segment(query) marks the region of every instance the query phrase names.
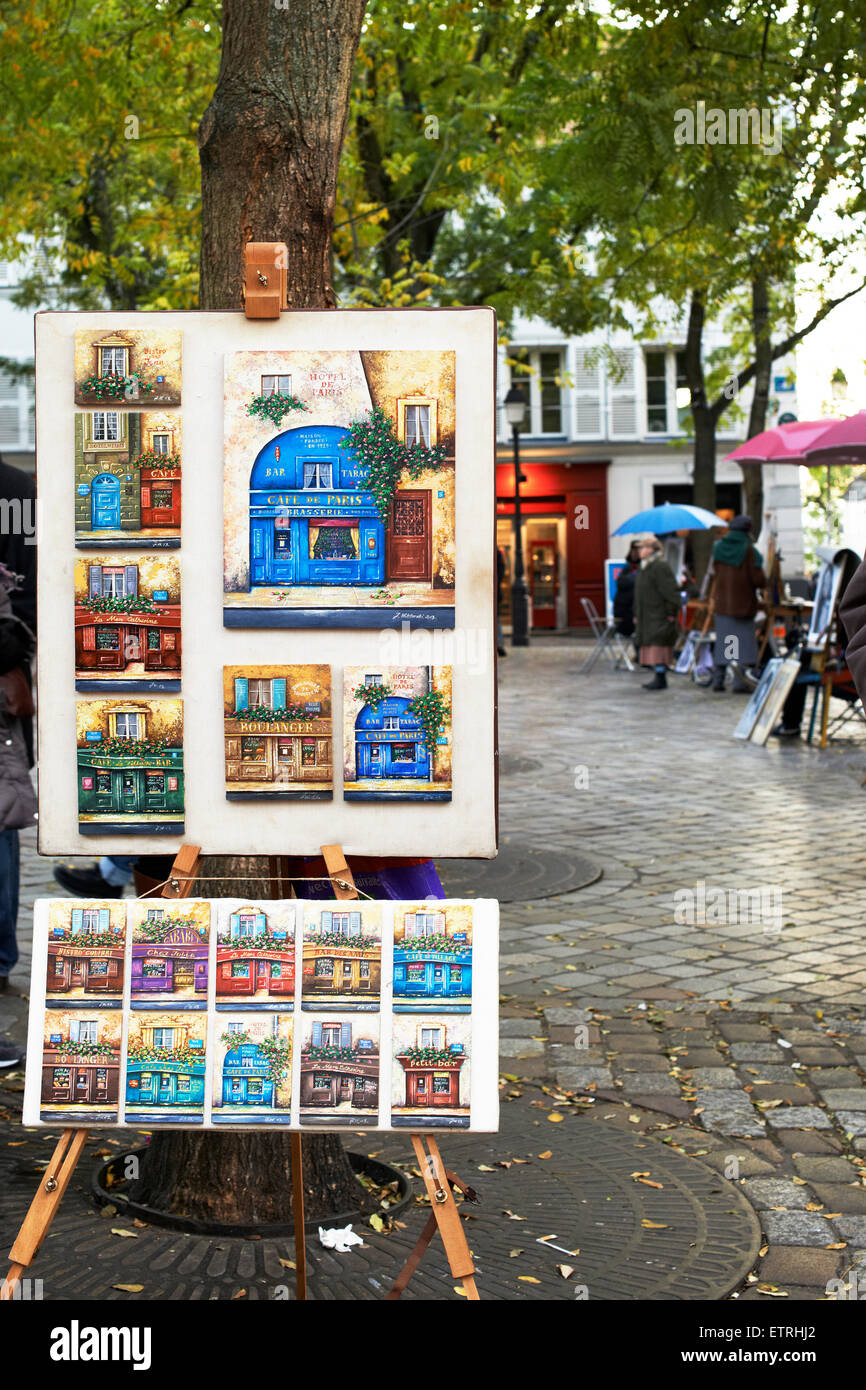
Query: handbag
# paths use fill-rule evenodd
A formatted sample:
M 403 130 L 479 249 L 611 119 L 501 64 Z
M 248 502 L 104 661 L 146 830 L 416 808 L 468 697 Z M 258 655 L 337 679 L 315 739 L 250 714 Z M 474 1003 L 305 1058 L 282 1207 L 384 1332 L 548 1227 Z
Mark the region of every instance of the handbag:
M 18 666 L 0 676 L 0 700 L 6 713 L 15 718 L 24 718 L 33 716 L 35 709 L 31 689 L 23 670 Z
M 25 746 L 20 726 L 9 719 L 0 719 L 0 830 L 22 829 L 35 825 L 38 814 L 38 804 L 30 774 Z

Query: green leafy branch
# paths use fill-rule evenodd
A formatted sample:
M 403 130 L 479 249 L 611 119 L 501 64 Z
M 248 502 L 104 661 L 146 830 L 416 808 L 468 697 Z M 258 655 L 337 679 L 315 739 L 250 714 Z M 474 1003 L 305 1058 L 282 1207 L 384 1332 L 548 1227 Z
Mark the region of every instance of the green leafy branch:
M 353 455 L 366 474 L 366 487 L 374 496 L 381 520 L 387 528 L 390 524 L 390 509 L 400 478 L 405 472 L 413 481 L 428 471 L 439 471 L 447 462 L 447 452 L 444 445 L 437 444 L 427 448 L 419 442 L 408 445 L 397 437 L 393 423 L 378 406 L 368 413 L 367 419 L 353 422 L 348 429 L 343 448 Z
M 309 409 L 297 396 L 274 393 L 269 395 L 254 396 L 247 406 L 247 414 L 252 417 L 267 421 L 278 427 L 284 416 L 294 411 L 305 411 Z

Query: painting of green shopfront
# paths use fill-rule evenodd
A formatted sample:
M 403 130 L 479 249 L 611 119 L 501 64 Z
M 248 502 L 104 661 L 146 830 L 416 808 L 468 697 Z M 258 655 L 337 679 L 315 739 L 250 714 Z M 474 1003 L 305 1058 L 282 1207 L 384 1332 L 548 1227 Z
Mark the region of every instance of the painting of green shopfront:
M 150 736 L 146 724 L 148 712 L 116 709 L 109 715 L 109 730 L 85 726 L 78 748 L 79 831 L 93 835 L 119 833 L 152 834 L 183 832 L 184 827 L 184 793 L 182 737 L 176 740 Z

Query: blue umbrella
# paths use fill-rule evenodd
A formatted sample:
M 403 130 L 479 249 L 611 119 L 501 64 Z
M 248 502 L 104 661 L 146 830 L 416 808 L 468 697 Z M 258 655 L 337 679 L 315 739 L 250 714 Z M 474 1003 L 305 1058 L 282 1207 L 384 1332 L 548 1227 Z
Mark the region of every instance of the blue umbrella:
M 640 512 L 621 524 L 612 534 L 615 536 L 641 533 L 666 534 L 683 530 L 701 530 L 722 527 L 727 524 L 721 517 L 705 509 L 689 504 L 672 504 L 667 502 Z

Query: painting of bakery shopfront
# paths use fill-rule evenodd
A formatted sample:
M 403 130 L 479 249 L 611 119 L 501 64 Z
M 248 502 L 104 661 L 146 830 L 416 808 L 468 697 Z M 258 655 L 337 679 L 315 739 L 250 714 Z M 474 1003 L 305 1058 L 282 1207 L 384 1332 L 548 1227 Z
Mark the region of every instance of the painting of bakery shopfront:
M 256 673 L 256 668 L 247 668 L 247 675 L 235 674 L 245 668 L 226 668 L 225 756 L 227 800 L 277 795 L 309 800 L 332 799 L 332 731 L 329 687 L 322 681 L 309 682 L 292 678 L 309 668 L 287 668 L 282 676 Z M 315 699 L 305 698 L 310 693 L 317 695 Z
M 333 426 L 287 430 L 268 443 L 255 459 L 250 478 L 250 576 L 252 585 L 335 585 L 383 583 L 385 575 L 385 531 L 373 494 L 365 489 L 366 473 L 344 449 L 345 429 Z
M 60 1033 L 49 1033 L 43 1051 L 42 1101 L 48 1103 L 96 1104 L 117 1102 L 119 1086 L 119 1051 L 101 1042 L 99 1022 L 92 1020 L 77 1020 L 71 1017 L 66 1023 L 67 1039 Z

